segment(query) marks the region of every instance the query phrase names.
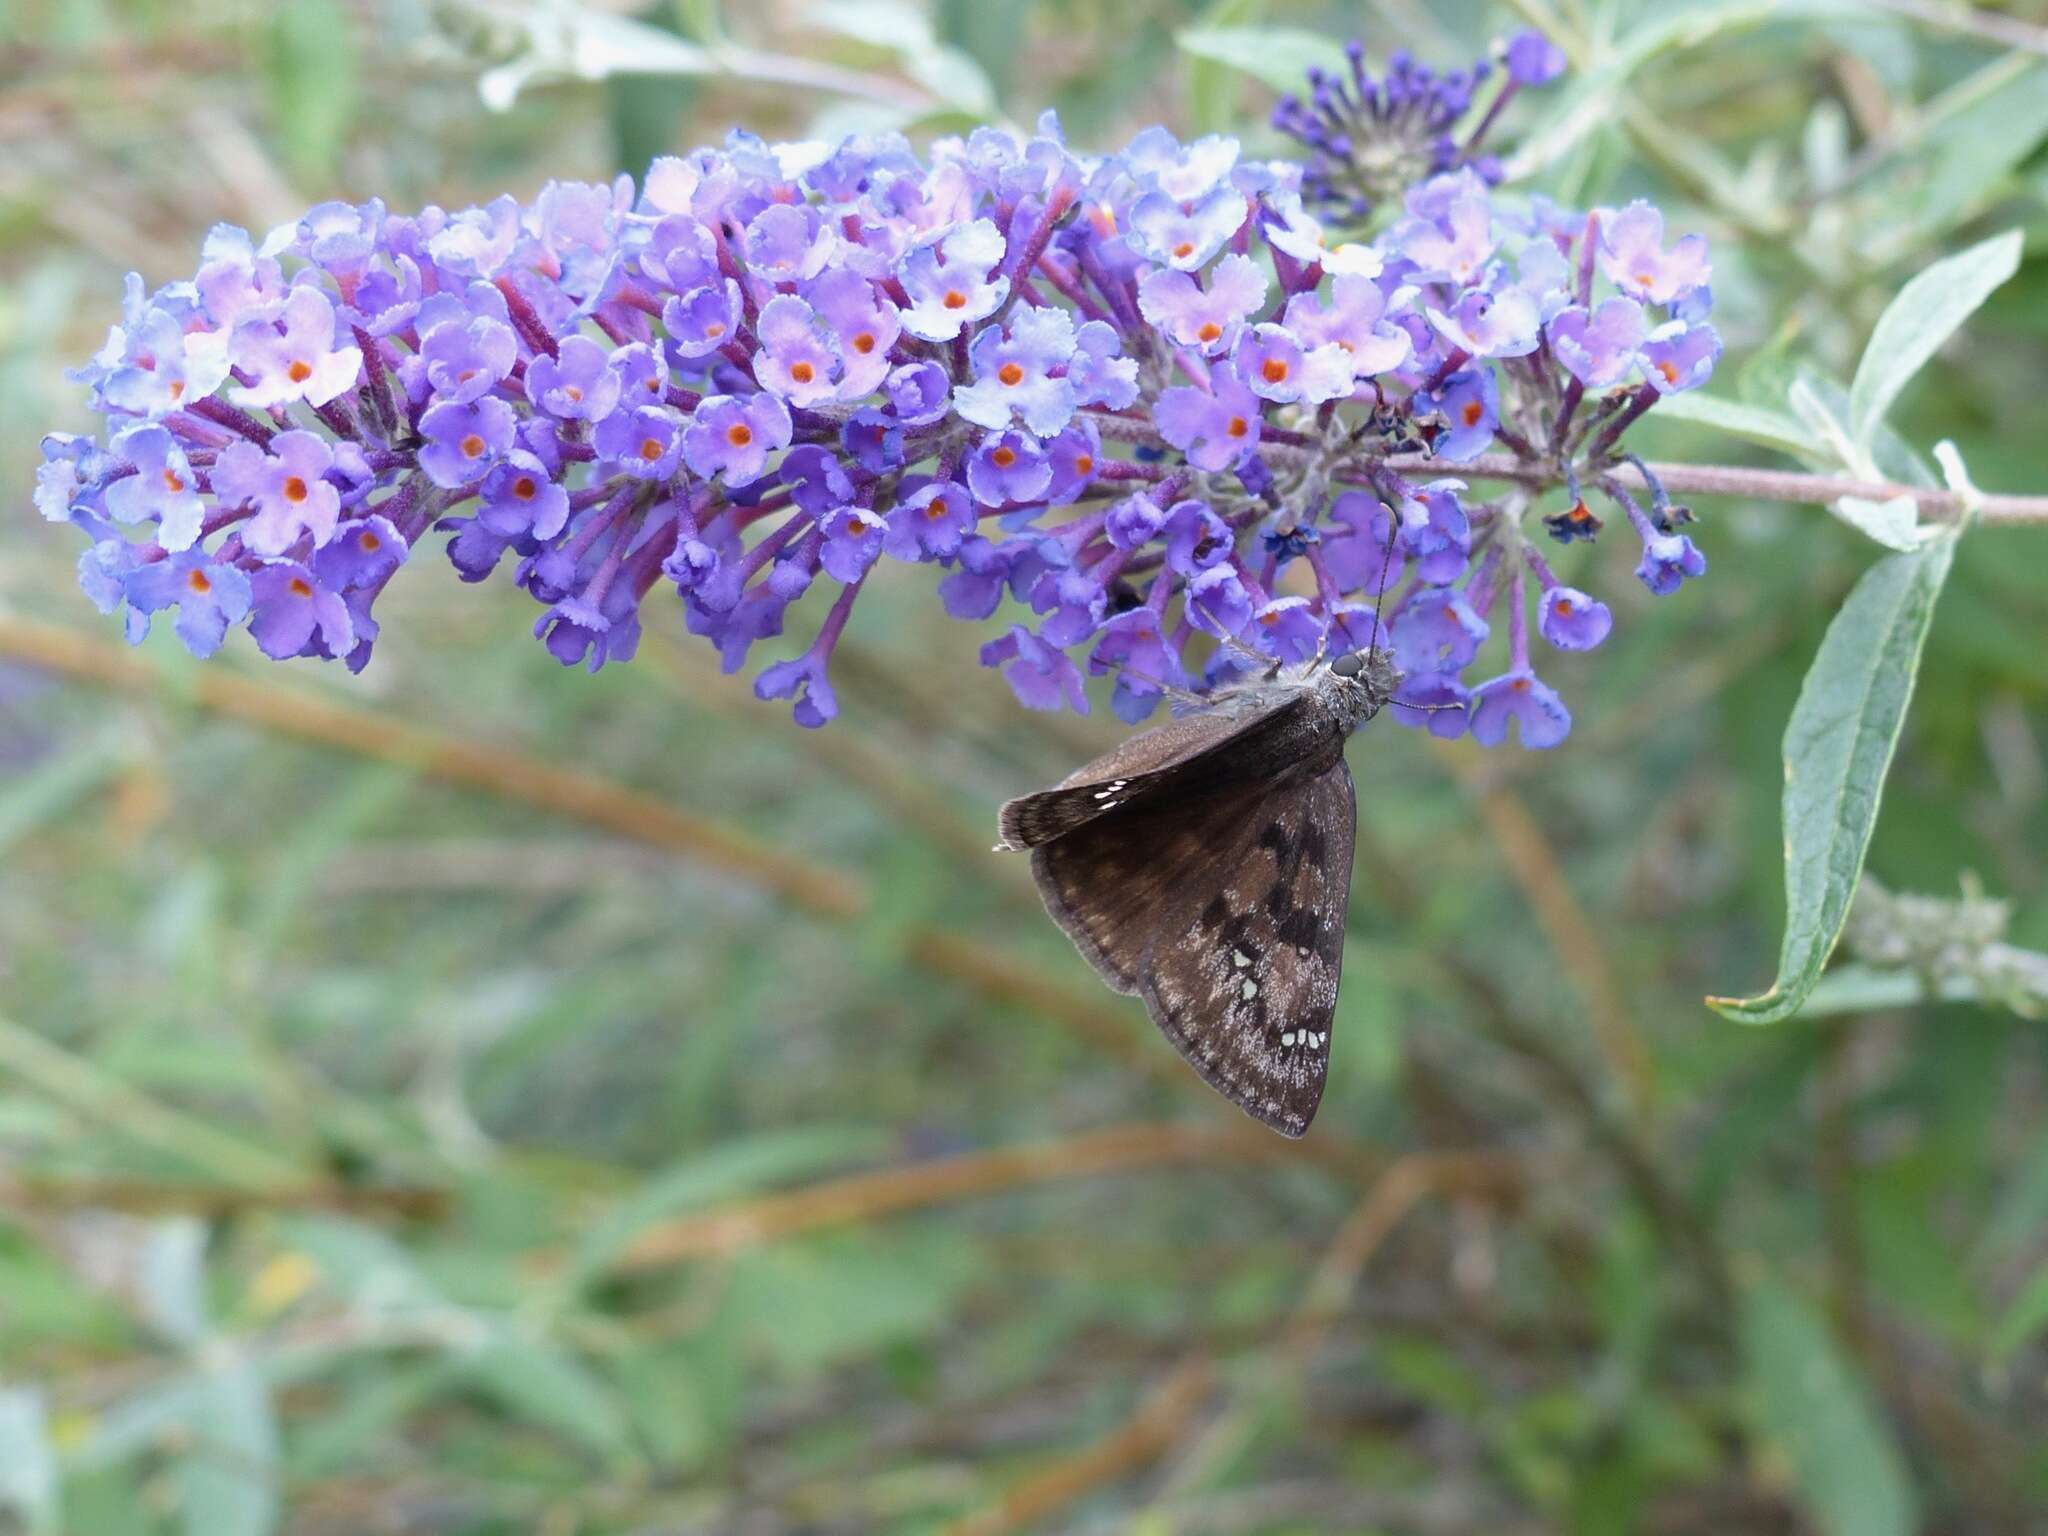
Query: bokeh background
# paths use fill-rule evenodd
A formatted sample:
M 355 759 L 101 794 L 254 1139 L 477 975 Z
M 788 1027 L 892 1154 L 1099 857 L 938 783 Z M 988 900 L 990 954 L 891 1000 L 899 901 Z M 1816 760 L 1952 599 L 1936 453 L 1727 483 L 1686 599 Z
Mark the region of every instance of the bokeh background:
M 1702 502 L 1710 578 L 1653 603 L 1615 541 L 1585 584 L 1615 600 L 1613 641 L 1548 663 L 1578 722 L 1560 751 L 1486 754 L 1377 724 L 1353 748 L 1363 825 L 1331 1085 L 1312 1137 L 1285 1145 L 1205 1093 L 1129 1002 L 1103 994 L 990 843 L 994 807 L 1114 740 L 1114 721 L 1022 712 L 915 568 L 881 571 L 841 653 L 842 722 L 805 734 L 655 614 L 640 659 L 592 678 L 550 662 L 509 584 L 464 588 L 429 554 L 393 588 L 368 673 L 261 663 L 243 640 L 201 665 L 163 636 L 131 653 L 72 587 L 75 538 L 28 507 L 39 433 L 85 423 L 62 369 L 99 345 L 127 272 L 183 277 L 215 220 L 266 229 L 325 196 L 455 204 L 620 171 L 743 125 L 772 138 L 895 124 L 919 137 L 1056 106 L 1076 142 L 1107 150 L 1147 123 L 1241 131 L 1257 153 L 1292 42 L 1201 29 L 1317 29 L 1456 66 L 1507 27 L 1546 20 L 1583 67 L 1516 123 L 1579 110 L 1583 129 L 1537 184 L 1584 204 L 1647 194 L 1714 240 L 1724 396 L 1776 405 L 1798 367 L 1845 375 L 1889 294 L 1937 254 L 2019 223 L 2032 258 L 1903 400 L 1894 421 L 1920 447 L 1951 436 L 1983 487 L 2048 490 L 2048 68 L 2038 14 L 1921 3 L 1827 5 L 1016 0 L 585 7 L 528 0 L 12 0 L 0 5 L 0 992 L 0 1531 L 119 1533 L 1469 1532 L 2038 1532 L 2048 1503 L 2048 1052 L 2039 1023 L 1985 1004 L 1918 1005 L 1893 976 L 1773 1030 L 1743 1030 L 1700 1003 L 1767 979 L 1781 910 L 1778 736 L 1828 617 L 1875 549 L 1818 508 Z M 2048 947 L 2048 533 L 1988 528 L 1967 538 L 1938 616 L 1870 862 L 1893 889 L 2010 899 L 2012 943 Z M 1650 422 L 1657 456 L 1770 463 L 1724 437 Z

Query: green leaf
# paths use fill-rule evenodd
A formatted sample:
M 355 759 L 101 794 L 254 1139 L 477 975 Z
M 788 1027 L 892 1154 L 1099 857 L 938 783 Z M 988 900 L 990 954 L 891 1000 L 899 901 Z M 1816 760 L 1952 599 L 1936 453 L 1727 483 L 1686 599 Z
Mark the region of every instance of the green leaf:
M 1874 329 L 1850 388 L 1849 427 L 1855 441 L 1866 448 L 1893 402 L 1922 367 L 2000 285 L 2017 272 L 2023 244 L 2022 233 L 2016 228 L 1933 265 L 1909 281 L 1884 311 Z
M 681 1212 L 880 1155 L 890 1143 L 884 1132 L 855 1126 L 812 1126 L 765 1133 L 720 1144 L 653 1175 L 604 1216 L 583 1236 L 564 1282 L 572 1289 L 589 1281 L 609 1265 L 645 1228 Z
M 201 1378 L 187 1427 L 193 1442 L 176 1463 L 175 1477 L 186 1536 L 266 1536 L 275 1526 L 278 1513 L 277 1487 L 279 1434 L 270 1392 L 256 1363 L 240 1357 Z
M 1657 419 L 1695 423 L 1789 455 L 1804 457 L 1814 454 L 1813 435 L 1797 419 L 1784 413 L 1694 392 L 1671 394 L 1658 401 Z
M 1185 74 L 1189 119 L 1198 132 L 1226 132 L 1231 123 L 1240 86 L 1237 71 L 1220 61 L 1188 51 Z M 1257 19 L 1264 11 L 1264 0 L 1216 0 L 1201 17 L 1198 32 L 1238 28 Z
M 58 1529 L 58 1479 L 56 1457 L 49 1438 L 44 1402 L 39 1392 L 25 1388 L 0 1388 L 0 1529 L 18 1529 L 25 1536 L 54 1536 Z
M 2048 1326 L 2048 1265 L 2035 1272 L 1993 1330 L 1989 1345 L 1990 1358 L 1994 1365 L 2004 1364 L 2017 1351 Z
M 1943 978 L 1935 987 L 1931 999 L 1924 980 L 1915 970 L 1885 969 L 1852 962 L 1830 969 L 1813 987 L 1798 1011 L 1800 1018 L 1819 1018 L 1843 1014 L 1893 1010 L 1912 1007 L 1927 1002 L 1967 1002 L 1979 999 L 1979 987 L 1972 977 L 1960 975 Z
M 1832 622 L 1801 689 L 1785 734 L 1783 810 L 1787 905 L 1786 927 L 1776 979 L 1767 993 L 1745 999 L 1714 997 L 1707 1002 L 1728 1018 L 1751 1024 L 1776 1023 L 1796 1013 L 1809 994 L 1839 936 L 1860 875 L 1934 608 L 1950 568 L 1956 538 L 1951 532 L 1919 551 L 1888 556 L 1867 571 Z
M 1823 1321 L 1802 1298 L 1776 1281 L 1753 1284 L 1744 1295 L 1739 1323 L 1743 1358 L 1757 1435 L 1768 1455 L 1780 1461 L 1792 1489 L 1815 1524 L 1829 1536 L 1908 1536 L 1915 1526 L 1915 1500 L 1901 1454 L 1858 1374 L 1837 1348 Z
M 570 1354 L 545 1340 L 524 1337 L 500 1328 L 466 1363 L 471 1380 L 515 1415 L 581 1445 L 618 1473 L 625 1473 L 637 1459 L 630 1426 L 607 1385 Z
M 584 10 L 534 8 L 516 18 L 526 34 L 523 48 L 509 61 L 485 72 L 478 80 L 478 92 L 485 106 L 494 111 L 507 111 L 529 85 L 562 80 L 601 80 L 617 74 L 695 75 L 720 73 L 720 66 L 711 53 L 663 29 L 625 17 Z
M 1306 73 L 1311 66 L 1334 72 L 1349 68 L 1340 44 L 1325 35 L 1295 29 L 1261 27 L 1201 26 L 1178 31 L 1175 44 L 1186 54 L 1253 76 L 1279 92 L 1300 94 L 1306 87 Z

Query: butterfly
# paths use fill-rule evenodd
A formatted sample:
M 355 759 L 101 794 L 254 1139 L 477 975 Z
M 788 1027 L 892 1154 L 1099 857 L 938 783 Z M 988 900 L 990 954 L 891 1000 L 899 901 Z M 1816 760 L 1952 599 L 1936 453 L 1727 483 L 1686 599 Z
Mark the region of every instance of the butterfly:
M 1008 801 L 1000 810 L 1001 849 L 1031 850 L 1034 878 L 1048 912 L 1112 990 L 1141 997 L 1154 1023 L 1204 1080 L 1254 1117 L 1290 1138 L 1305 1134 L 1322 1097 L 1340 975 L 1356 826 L 1355 793 L 1343 754 L 1350 732 L 1384 708 L 1400 681 L 1392 662 L 1376 649 L 1269 672 L 1208 696 L 1200 708 L 1136 735 L 1047 790 Z

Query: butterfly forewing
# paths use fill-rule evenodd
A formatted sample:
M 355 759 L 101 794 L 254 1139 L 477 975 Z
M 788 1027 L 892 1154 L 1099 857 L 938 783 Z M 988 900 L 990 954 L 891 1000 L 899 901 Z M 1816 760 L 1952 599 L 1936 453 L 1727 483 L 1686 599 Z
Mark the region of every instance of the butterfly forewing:
M 1126 740 L 1110 752 L 1075 771 L 1054 788 L 1008 801 L 1001 810 L 1000 831 L 1008 847 L 1035 849 L 1110 811 L 1136 809 L 1157 796 L 1185 797 L 1204 794 L 1255 778 L 1270 755 L 1259 750 L 1259 737 L 1280 737 L 1297 728 L 1306 700 L 1299 694 L 1284 696 L 1264 708 L 1212 709 L 1175 718 Z
M 1236 829 L 1215 880 L 1193 881 L 1160 920 L 1141 963 L 1141 992 L 1155 1023 L 1204 1079 L 1257 1119 L 1291 1137 L 1305 1133 L 1322 1097 L 1341 967 L 1355 833 L 1355 797 L 1351 777 L 1342 761 L 1316 777 L 1277 789 L 1254 807 L 1249 824 Z

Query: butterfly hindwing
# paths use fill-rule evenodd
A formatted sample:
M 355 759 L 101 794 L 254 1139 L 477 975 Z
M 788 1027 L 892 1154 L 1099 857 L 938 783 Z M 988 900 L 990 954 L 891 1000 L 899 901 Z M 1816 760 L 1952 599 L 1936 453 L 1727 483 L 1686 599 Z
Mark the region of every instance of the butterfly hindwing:
M 1341 967 L 1355 833 L 1355 794 L 1342 760 L 1315 778 L 1279 787 L 1257 804 L 1250 823 L 1236 828 L 1224 857 L 1167 878 L 1165 885 L 1182 893 L 1159 921 L 1139 967 L 1139 989 L 1157 1026 L 1206 1081 L 1260 1121 L 1291 1137 L 1305 1133 L 1322 1097 Z
M 1299 689 L 1246 698 L 1236 707 L 1220 707 L 1177 717 L 1134 736 L 1073 773 L 1052 789 L 1014 799 L 1002 806 L 999 825 L 1006 846 L 1034 849 L 1114 810 L 1136 809 L 1153 796 L 1168 794 L 1180 797 L 1199 795 L 1258 776 L 1268 757 L 1259 750 L 1262 737 L 1280 738 L 1300 727 L 1306 697 Z

